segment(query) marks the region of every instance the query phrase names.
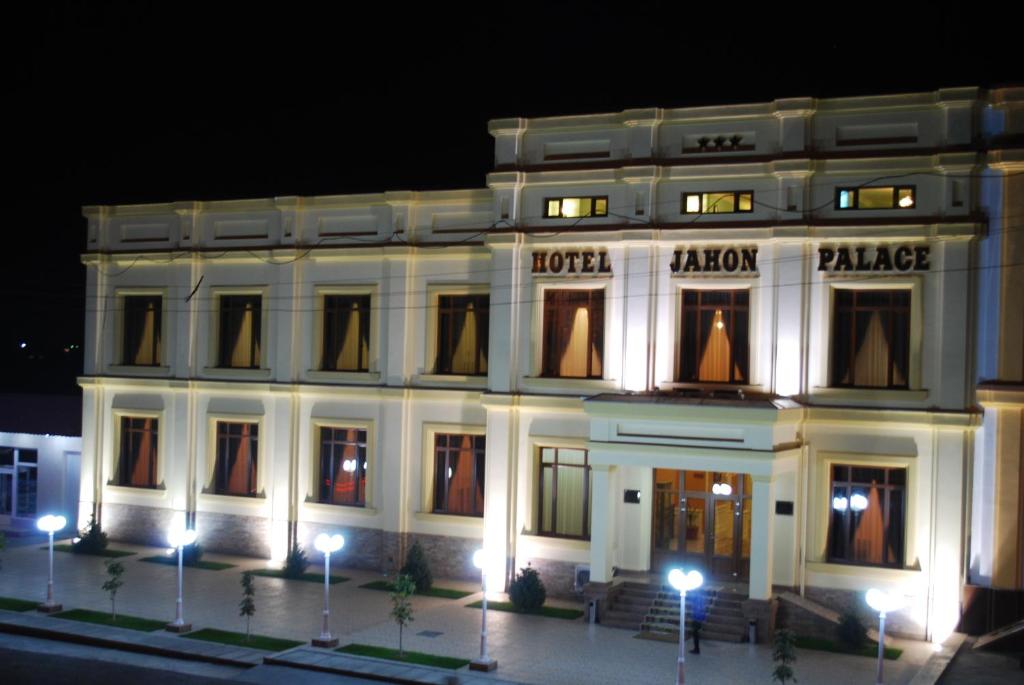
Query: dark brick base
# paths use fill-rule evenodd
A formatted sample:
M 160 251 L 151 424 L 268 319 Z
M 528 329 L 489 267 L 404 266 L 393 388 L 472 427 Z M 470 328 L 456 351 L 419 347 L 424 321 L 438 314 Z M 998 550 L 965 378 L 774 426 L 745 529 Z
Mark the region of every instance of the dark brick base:
M 167 533 L 174 513 L 171 509 L 122 504 L 104 503 L 101 508 L 101 527 L 111 540 L 158 547 L 168 546 Z
M 863 592 L 809 586 L 805 588 L 805 598 L 841 614 L 851 612 L 858 616 L 867 629 L 878 629 L 878 614 L 869 608 L 865 601 Z M 778 627 L 784 627 L 794 631 L 797 635 L 831 637 L 835 636 L 836 624 L 818 615 L 787 602 L 782 602 L 779 610 Z M 886 634 L 898 637 L 919 640 L 925 639 L 925 631 L 923 626 L 914 622 L 906 610 L 889 614 L 886 620 Z
M 195 525 L 198 535 L 198 540 L 204 551 L 262 558 L 269 558 L 271 554 L 269 522 L 266 518 L 202 512 L 197 512 L 195 516 Z
M 574 578 L 576 563 L 534 558 L 530 558 L 530 566 L 537 570 L 544 585 L 548 596 L 565 599 L 574 599 L 578 597 L 574 591 Z M 519 568 L 516 568 L 516 573 L 519 573 Z
M 351 526 L 341 526 L 304 522 L 299 522 L 297 526 L 297 541 L 302 546 L 311 562 L 322 563 L 322 555 L 315 550 L 314 541 L 317 535 L 321 533 L 333 534 L 340 533 L 345 537 L 345 544 L 341 552 L 332 556 L 332 565 L 379 571 L 385 571 L 383 551 L 385 533 L 381 530 Z

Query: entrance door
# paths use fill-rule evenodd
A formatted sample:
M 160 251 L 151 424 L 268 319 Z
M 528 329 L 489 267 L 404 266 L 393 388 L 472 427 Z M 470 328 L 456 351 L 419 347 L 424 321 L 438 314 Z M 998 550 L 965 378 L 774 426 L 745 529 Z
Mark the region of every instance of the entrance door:
M 11 516 L 13 513 L 14 499 L 14 486 L 13 469 L 0 469 L 0 516 Z
M 699 569 L 708 576 L 721 579 L 745 579 L 749 576 L 751 491 L 750 478 L 743 474 L 655 469 L 655 477 L 652 546 L 652 566 L 660 572 L 667 567 L 677 565 Z

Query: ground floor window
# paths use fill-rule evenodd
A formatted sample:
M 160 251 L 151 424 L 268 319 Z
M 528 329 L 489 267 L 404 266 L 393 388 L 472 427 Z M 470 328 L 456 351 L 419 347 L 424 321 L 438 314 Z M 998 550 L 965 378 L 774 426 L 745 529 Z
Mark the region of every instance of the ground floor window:
M 154 488 L 158 485 L 156 471 L 157 455 L 158 419 L 141 417 L 122 417 L 120 429 L 121 433 L 119 462 L 117 472 L 116 483 L 120 486 Z
M 34 517 L 37 510 L 38 473 L 38 450 L 7 447 L 0 447 L 0 515 L 20 517 Z
M 902 567 L 904 560 L 904 534 L 906 510 L 906 486 L 907 474 L 905 468 L 879 468 L 859 466 L 834 465 L 832 469 L 831 512 L 829 535 L 829 560 L 872 565 Z
M 540 451 L 540 490 L 539 533 L 544 535 L 590 539 L 591 500 L 590 496 L 592 481 L 587 450 L 579 449 L 542 447 Z
M 435 434 L 434 497 L 433 511 L 437 513 L 483 517 L 484 510 L 485 437 L 479 435 Z
M 320 481 L 319 502 L 329 504 L 366 506 L 367 437 L 365 430 L 354 428 L 321 427 L 320 432 L 321 447 L 320 454 Z
M 259 424 L 255 423 L 216 422 L 216 457 L 214 481 L 214 490 L 216 494 L 243 496 L 255 496 L 257 492 L 257 465 Z

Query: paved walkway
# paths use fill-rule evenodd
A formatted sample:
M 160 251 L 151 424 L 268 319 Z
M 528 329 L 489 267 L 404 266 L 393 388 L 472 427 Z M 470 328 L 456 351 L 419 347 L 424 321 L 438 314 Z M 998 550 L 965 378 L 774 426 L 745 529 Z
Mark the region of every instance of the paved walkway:
M 573 621 L 492 611 L 488 613 L 490 653 L 500 663 L 497 673 L 472 675 L 478 679 L 501 679 L 529 683 L 674 683 L 677 645 L 636 639 L 627 631 Z M 478 655 L 481 611 L 464 606 L 479 598 L 479 593 L 461 600 L 414 596 L 414 622 L 406 631 L 406 649 L 468 659 Z M 252 633 L 306 641 L 319 634 L 322 604 L 322 584 L 256 577 L 256 614 L 252 623 Z M 360 584 L 381 578 L 380 574 L 341 568 L 353 580 L 331 586 L 332 630 L 344 644 L 353 642 L 397 648 L 397 628 L 391 620 L 388 593 L 358 588 Z M 185 620 L 198 629 L 206 626 L 243 632 L 245 622 L 238 614 L 240 570 L 267 567 L 266 561 L 207 554 L 203 559 L 234 562 L 239 568 L 216 571 L 185 568 Z M 118 596 L 119 613 L 167 621 L 173 618 L 176 583 L 176 568 L 137 561 L 162 550 L 112 543 L 112 547 L 137 551 L 138 555 L 119 559 L 126 565 L 125 584 Z M 771 683 L 771 651 L 767 646 L 704 641 L 700 656 L 689 656 L 686 663 L 688 683 Z M 104 559 L 57 552 L 55 556 L 55 596 L 65 607 L 109 611 L 109 597 L 99 588 L 104 580 Z M 840 673 L 844 683 L 874 683 L 874 659 L 799 649 L 795 670 L 801 685 L 835 684 Z M 0 596 L 39 600 L 45 596 L 46 552 L 32 546 L 3 551 L 3 568 L 0 572 Z M 927 643 L 896 641 L 905 650 L 901 660 L 886 663 L 886 683 L 908 683 L 933 652 Z M 475 583 L 438 581 L 439 586 L 475 589 Z M 160 634 L 161 639 L 182 639 Z

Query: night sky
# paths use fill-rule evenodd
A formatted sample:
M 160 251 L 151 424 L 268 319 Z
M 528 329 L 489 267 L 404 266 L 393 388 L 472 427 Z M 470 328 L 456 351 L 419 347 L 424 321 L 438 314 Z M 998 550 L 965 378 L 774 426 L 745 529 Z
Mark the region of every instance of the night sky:
M 483 187 L 494 155 L 486 120 L 497 117 L 550 115 L 770 100 L 778 97 L 874 94 L 966 85 L 991 86 L 1024 81 L 1017 27 L 1005 17 L 966 16 L 981 3 L 931 4 L 927 10 L 893 2 L 872 13 L 866 4 L 829 5 L 837 15 L 823 14 L 826 4 L 764 3 L 761 11 L 719 2 L 715 14 L 703 14 L 688 2 L 598 4 L 570 2 L 484 4 L 460 12 L 427 2 L 413 12 L 393 3 L 371 3 L 357 11 L 340 2 L 332 14 L 290 3 L 271 11 L 256 3 L 213 11 L 170 2 L 97 3 L 84 1 L 39 3 L 6 12 L 3 45 L 7 97 L 4 156 L 13 187 L 5 199 L 3 277 L 0 281 L 0 391 L 77 392 L 86 304 L 82 205 L 453 188 Z

